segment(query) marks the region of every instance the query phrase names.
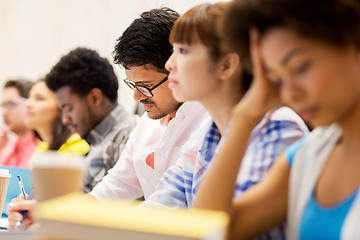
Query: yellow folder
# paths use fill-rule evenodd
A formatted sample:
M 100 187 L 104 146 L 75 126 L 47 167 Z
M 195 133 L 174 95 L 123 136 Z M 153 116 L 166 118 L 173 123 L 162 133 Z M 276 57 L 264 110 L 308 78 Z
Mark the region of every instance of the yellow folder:
M 38 204 L 37 211 L 42 228 L 42 234 L 48 239 L 69 239 L 76 240 L 85 239 L 89 240 L 96 239 L 113 240 L 111 239 L 148 240 L 154 239 L 159 240 L 174 240 L 207 239 L 212 240 L 225 239 L 226 234 L 229 221 L 228 215 L 223 212 L 201 210 L 149 208 L 135 207 L 129 207 L 131 202 L 117 200 L 99 201 L 85 197 L 78 194 L 72 194 L 54 199 Z

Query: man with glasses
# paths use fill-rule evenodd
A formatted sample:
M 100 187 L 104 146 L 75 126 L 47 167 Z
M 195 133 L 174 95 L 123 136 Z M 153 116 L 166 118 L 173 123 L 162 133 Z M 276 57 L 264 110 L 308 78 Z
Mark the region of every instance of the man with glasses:
M 4 124 L 0 132 L 0 165 L 27 168 L 29 167 L 29 161 L 40 139 L 38 139 L 31 130 L 27 129 L 24 123 L 24 119 L 27 111 L 25 106 L 25 102 L 33 83 L 27 80 L 20 79 L 16 80 L 10 80 L 5 83 L 1 101 L 1 108 Z M 9 134 L 10 131 L 14 134 Z
M 125 77 L 124 81 L 132 90 L 137 90 L 141 93 L 147 97 L 152 98 L 154 96 L 152 92 L 152 91 L 166 81 L 167 81 L 168 77 L 166 76 L 163 80 L 154 86 L 150 88 L 149 88 L 145 86 L 137 85 L 134 83 L 130 81 L 126 78 Z
M 113 53 L 115 62 L 125 68 L 126 77 L 124 81 L 134 92 L 133 98 L 142 104 L 146 112 L 141 118 L 131 135 L 123 153 L 117 163 L 94 189 L 90 194 L 98 199 L 111 198 L 137 199 L 143 196 L 145 199 L 155 191 L 155 187 L 166 169 L 175 163 L 180 157 L 183 145 L 189 138 L 193 131 L 206 114 L 205 109 L 198 103 L 180 103 L 176 101 L 167 85 L 168 72 L 165 68 L 165 63 L 173 51 L 168 41 L 169 35 L 173 24 L 179 15 L 174 11 L 168 8 L 162 8 L 148 11 L 141 14 L 140 18 L 135 19 L 118 40 Z
M 173 166 L 181 156 L 183 146 L 189 139 L 193 131 L 208 115 L 205 109 L 197 102 L 180 103 L 176 101 L 166 83 L 168 72 L 165 68 L 165 64 L 172 52 L 172 47 L 168 41 L 169 35 L 172 27 L 179 15 L 174 11 L 168 8 L 161 8 L 144 12 L 135 20 L 131 24 L 117 41 L 114 52 L 115 63 L 124 67 L 127 78 L 123 81 L 134 91 L 134 99 L 142 104 L 146 112 L 141 118 L 130 135 L 123 152 L 115 165 L 101 181 L 91 190 L 90 195 L 98 199 L 116 198 L 133 200 L 143 198 L 145 199 L 153 193 L 157 184 L 168 167 Z M 12 204 L 9 208 L 9 229 L 14 228 L 17 221 L 23 219 L 20 213 L 23 209 L 32 212 L 26 215 L 28 222 L 34 223 L 34 202 L 26 201 Z

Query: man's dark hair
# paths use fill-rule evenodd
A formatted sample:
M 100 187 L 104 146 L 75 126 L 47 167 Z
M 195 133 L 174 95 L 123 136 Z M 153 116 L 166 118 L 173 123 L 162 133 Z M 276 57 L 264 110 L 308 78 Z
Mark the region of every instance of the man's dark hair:
M 174 23 L 180 15 L 177 12 L 169 8 L 164 7 L 159 9 L 154 9 L 142 13 L 139 18 L 135 19 L 131 24 L 118 39 L 114 51 L 113 50 L 114 63 L 122 65 L 126 69 L 135 66 L 139 66 L 152 65 L 156 71 L 166 73 L 165 64 L 172 52 L 172 47 L 168 40 L 170 32 Z
M 85 97 L 92 89 L 96 88 L 100 89 L 105 96 L 113 103 L 117 102 L 118 80 L 112 66 L 107 59 L 100 56 L 96 51 L 85 48 L 76 48 L 61 58 L 60 60 L 45 77 L 45 81 L 48 87 L 54 92 L 63 87 L 69 86 L 72 92 Z
M 32 89 L 33 83 L 33 82 L 28 80 L 22 79 L 11 79 L 13 80 L 9 80 L 5 83 L 4 88 L 9 88 L 11 87 L 16 88 L 20 96 L 24 98 L 28 98 L 31 87 Z

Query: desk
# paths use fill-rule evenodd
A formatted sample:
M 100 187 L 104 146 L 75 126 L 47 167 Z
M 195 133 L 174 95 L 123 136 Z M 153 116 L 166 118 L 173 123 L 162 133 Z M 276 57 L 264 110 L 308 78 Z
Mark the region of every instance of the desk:
M 8 219 L 6 218 L 1 218 L 0 221 L 0 239 L 13 240 L 39 240 L 39 237 L 37 233 L 32 231 L 9 231 L 6 229 L 8 225 Z
M 97 240 L 101 239 L 114 240 L 122 239 L 145 240 L 224 240 L 227 229 L 229 219 L 226 213 L 213 211 L 180 209 L 142 208 L 129 207 L 129 202 L 117 200 L 105 200 L 100 202 L 94 199 L 86 198 L 82 195 L 76 194 L 71 194 L 40 203 L 37 207 L 38 218 L 41 224 L 41 233 L 49 239 L 76 240 Z
M 129 207 L 129 202 L 121 201 L 105 201 L 99 202 L 77 194 L 71 194 L 69 195 L 57 198 L 40 203 L 37 207 L 38 218 L 41 224 L 41 228 L 38 232 L 28 231 L 0 231 L 0 239 L 3 240 L 63 240 L 67 239 L 78 240 L 97 240 L 101 239 L 114 240 L 122 239 L 143 240 L 224 240 L 228 224 L 228 217 L 226 213 L 212 211 L 179 209 L 175 210 L 154 208 L 133 208 Z M 6 227 L 7 219 L 2 220 Z

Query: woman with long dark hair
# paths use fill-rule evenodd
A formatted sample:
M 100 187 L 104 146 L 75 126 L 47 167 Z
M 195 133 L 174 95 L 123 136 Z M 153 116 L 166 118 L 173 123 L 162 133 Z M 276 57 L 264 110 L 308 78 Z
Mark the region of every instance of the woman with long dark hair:
M 62 152 L 69 152 L 73 153 L 86 154 L 89 149 L 89 145 L 77 134 L 71 134 L 71 131 L 61 122 L 61 113 L 56 101 L 55 95 L 47 87 L 44 80 L 37 81 L 30 90 L 29 97 L 26 103 L 27 109 L 27 115 L 25 119 L 25 123 L 28 128 L 36 131 L 42 141 L 38 146 L 37 151 L 54 150 Z

